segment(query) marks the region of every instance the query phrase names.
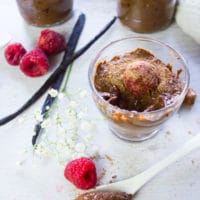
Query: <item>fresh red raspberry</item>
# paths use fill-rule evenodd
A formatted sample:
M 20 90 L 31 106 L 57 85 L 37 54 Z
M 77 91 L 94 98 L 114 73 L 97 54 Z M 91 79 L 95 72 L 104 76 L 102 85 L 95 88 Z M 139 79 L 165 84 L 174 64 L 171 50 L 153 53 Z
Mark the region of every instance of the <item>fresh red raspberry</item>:
M 84 189 L 88 189 L 93 188 L 96 184 L 97 180 L 96 169 L 94 162 L 91 159 L 87 158 L 81 158 L 71 161 L 66 167 L 64 173 L 65 178 L 67 179 L 74 184 L 77 188 Z
M 50 55 L 58 53 L 62 51 L 66 48 L 66 44 L 65 37 L 59 33 L 48 29 L 46 29 L 41 32 L 38 43 L 38 47 L 42 49 L 47 55 Z
M 19 65 L 21 59 L 24 55 L 26 52 L 26 51 L 22 44 L 20 43 L 15 43 L 8 45 L 5 50 L 4 53 L 6 59 L 9 64 L 14 65 Z
M 47 73 L 49 68 L 49 64 L 48 59 L 46 55 L 41 49 L 37 48 L 34 49 L 26 53 L 21 60 L 20 64 L 20 68 L 24 74 L 31 77 L 35 77 L 43 75 Z

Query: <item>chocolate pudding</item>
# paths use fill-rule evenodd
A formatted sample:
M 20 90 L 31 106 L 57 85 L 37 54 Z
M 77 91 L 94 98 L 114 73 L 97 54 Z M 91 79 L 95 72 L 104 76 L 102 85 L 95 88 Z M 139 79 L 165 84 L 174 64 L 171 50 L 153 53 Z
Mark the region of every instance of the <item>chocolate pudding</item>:
M 119 108 L 131 111 L 143 112 L 144 111 L 152 111 L 160 109 L 169 105 L 173 103 L 174 99 L 182 92 L 183 88 L 183 84 L 179 77 L 181 70 L 178 70 L 176 74 L 172 70 L 172 66 L 169 64 L 165 64 L 149 51 L 138 47 L 135 51 L 128 52 L 123 55 L 113 57 L 111 60 L 104 60 L 98 63 L 94 79 L 94 83 L 97 90 L 103 98 L 111 104 L 119 107 Z
M 126 192 L 111 192 L 103 191 L 100 191 L 96 192 L 90 192 L 83 194 L 76 198 L 76 200 L 131 200 L 133 196 L 133 195 L 125 193 Z
M 48 26 L 58 24 L 68 20 L 72 12 L 73 0 L 23 0 L 17 0 L 17 3 L 20 10 L 21 14 L 28 23 L 33 25 L 40 26 Z
M 123 24 L 127 25 L 128 26 L 132 29 L 137 32 L 152 32 L 157 31 L 166 27 L 171 23 L 174 14 L 176 2 L 176 0 L 118 0 L 118 14 Z

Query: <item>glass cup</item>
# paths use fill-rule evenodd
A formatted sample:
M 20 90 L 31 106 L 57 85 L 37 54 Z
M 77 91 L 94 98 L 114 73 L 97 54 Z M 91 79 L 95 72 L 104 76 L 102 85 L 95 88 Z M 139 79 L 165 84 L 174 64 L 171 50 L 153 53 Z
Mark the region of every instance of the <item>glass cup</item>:
M 189 72 L 187 68 L 186 63 L 183 57 L 174 49 L 168 45 L 162 42 L 152 39 L 144 37 L 129 37 L 112 42 L 101 50 L 94 59 L 91 63 L 89 69 L 89 82 L 91 87 L 93 98 L 97 106 L 101 112 L 106 118 L 110 129 L 113 133 L 122 139 L 133 141 L 142 141 L 152 137 L 160 130 L 166 120 L 168 120 L 172 115 L 178 111 L 184 99 L 188 89 L 189 81 Z M 150 51 L 165 64 L 171 64 L 173 67 L 173 72 L 176 73 L 181 67 L 182 73 L 180 74 L 180 78 L 183 83 L 183 89 L 180 94 L 174 99 L 172 103 L 158 110 L 150 111 L 145 111 L 141 112 L 125 110 L 111 104 L 103 98 L 97 90 L 94 84 L 94 77 L 96 72 L 97 64 L 104 60 L 109 60 L 115 56 L 119 55 L 123 55 L 124 53 L 132 51 L 137 48 L 141 48 L 146 49 Z
M 73 0 L 17 0 L 17 4 L 19 8 L 21 14 L 27 23 L 32 25 L 44 27 L 48 26 L 57 25 L 62 23 L 69 19 L 71 17 L 73 4 Z

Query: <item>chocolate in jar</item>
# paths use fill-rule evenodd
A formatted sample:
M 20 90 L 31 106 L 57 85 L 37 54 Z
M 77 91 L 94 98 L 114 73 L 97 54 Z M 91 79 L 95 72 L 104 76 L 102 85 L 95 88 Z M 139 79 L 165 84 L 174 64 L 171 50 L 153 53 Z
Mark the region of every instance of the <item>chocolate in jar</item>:
M 118 15 L 122 23 L 126 25 L 132 29 L 134 31 L 143 33 L 148 32 L 152 32 L 161 30 L 167 27 L 172 21 L 175 9 L 176 1 L 177 0 L 118 0 Z
M 17 0 L 17 3 L 21 14 L 25 20 L 26 21 L 30 24 L 38 26 L 47 26 L 59 24 L 69 19 L 72 13 L 73 1 L 74 0 Z

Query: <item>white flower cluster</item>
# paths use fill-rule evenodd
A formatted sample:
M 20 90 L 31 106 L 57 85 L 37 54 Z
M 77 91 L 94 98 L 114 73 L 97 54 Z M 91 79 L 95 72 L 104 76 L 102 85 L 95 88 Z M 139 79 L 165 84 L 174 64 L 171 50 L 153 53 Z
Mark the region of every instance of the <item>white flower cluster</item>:
M 56 105 L 56 109 L 54 109 L 54 113 L 50 113 L 48 118 L 43 119 L 39 109 L 35 112 L 34 116 L 37 121 L 41 122 L 41 125 L 44 130 L 39 140 L 38 144 L 34 149 L 34 154 L 37 158 L 52 157 L 56 158 L 60 165 L 64 165 L 71 160 L 79 157 L 90 156 L 95 156 L 91 155 L 92 149 L 97 148 L 92 143 L 95 130 L 96 120 L 90 118 L 88 114 L 87 101 L 87 91 L 78 89 L 79 90 L 72 94 L 66 93 L 60 93 L 52 88 L 48 93 L 53 97 L 59 96 Z

